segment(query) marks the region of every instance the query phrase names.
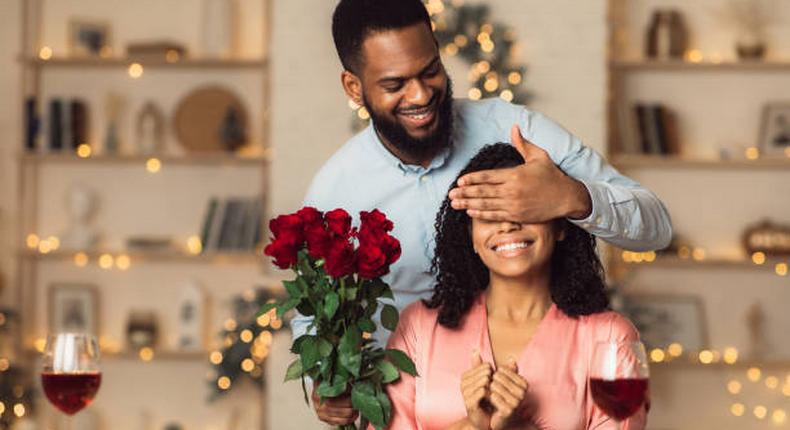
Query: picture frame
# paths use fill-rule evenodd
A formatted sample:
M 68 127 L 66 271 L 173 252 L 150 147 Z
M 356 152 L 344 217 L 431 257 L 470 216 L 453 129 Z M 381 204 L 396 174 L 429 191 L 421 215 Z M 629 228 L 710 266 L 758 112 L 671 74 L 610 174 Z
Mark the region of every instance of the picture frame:
M 790 157 L 790 101 L 774 102 L 766 104 L 763 110 L 760 133 L 759 144 L 759 148 L 762 155 L 769 156 L 786 156 Z
M 648 349 L 657 348 L 665 348 L 673 343 L 681 344 L 686 351 L 700 351 L 709 347 L 709 339 L 703 303 L 700 297 L 689 295 L 632 294 L 628 294 L 623 297 L 623 312 L 628 316 L 639 332 L 642 341 Z
M 48 328 L 50 333 L 76 332 L 87 333 L 95 335 L 99 335 L 99 303 L 98 290 L 94 285 L 82 284 L 59 284 L 50 285 L 48 292 Z
M 76 57 L 100 57 L 105 58 L 112 56 L 111 39 L 111 27 L 108 21 L 101 21 L 81 19 L 72 19 L 69 23 L 68 46 L 70 55 Z

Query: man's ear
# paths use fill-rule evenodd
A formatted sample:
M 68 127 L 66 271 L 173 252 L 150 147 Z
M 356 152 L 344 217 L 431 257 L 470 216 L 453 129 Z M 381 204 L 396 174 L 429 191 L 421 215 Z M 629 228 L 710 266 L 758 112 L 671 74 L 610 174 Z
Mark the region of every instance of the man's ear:
M 341 82 L 344 90 L 348 97 L 355 103 L 360 106 L 364 105 L 362 94 L 362 84 L 360 78 L 351 72 L 344 70 L 341 74 Z

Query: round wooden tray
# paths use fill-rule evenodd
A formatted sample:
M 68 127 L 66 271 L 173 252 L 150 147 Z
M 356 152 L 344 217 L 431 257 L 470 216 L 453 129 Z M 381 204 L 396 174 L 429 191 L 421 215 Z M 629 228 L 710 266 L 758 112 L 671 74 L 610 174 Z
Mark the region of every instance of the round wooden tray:
M 213 85 L 199 88 L 186 95 L 178 104 L 174 118 L 173 123 L 177 139 L 189 152 L 211 152 L 231 150 L 223 144 L 221 133 L 222 125 L 229 108 L 234 108 L 238 114 L 242 128 L 248 137 L 248 116 L 244 106 L 238 97 L 228 89 Z

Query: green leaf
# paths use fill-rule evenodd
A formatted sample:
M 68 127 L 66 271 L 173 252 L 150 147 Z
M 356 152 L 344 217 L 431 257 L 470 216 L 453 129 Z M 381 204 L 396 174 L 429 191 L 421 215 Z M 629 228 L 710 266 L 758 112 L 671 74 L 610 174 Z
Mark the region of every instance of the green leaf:
M 351 288 L 346 288 L 345 292 L 346 300 L 347 300 L 351 301 L 356 300 L 357 294 L 358 289 L 354 287 L 349 287 Z
M 324 313 L 327 319 L 332 319 L 336 312 L 339 306 L 339 296 L 334 292 L 330 292 L 324 299 Z
M 290 349 L 291 352 L 295 354 L 301 354 L 301 346 L 304 341 L 308 338 L 312 336 L 311 335 L 305 334 L 295 339 Z
M 331 355 L 333 349 L 333 345 L 330 342 L 323 338 L 319 338 L 318 341 L 318 347 L 321 357 L 327 357 Z
M 297 298 L 301 298 L 304 294 L 304 290 L 299 287 L 296 281 L 283 281 L 283 284 L 291 299 Z M 300 277 L 296 280 L 301 279 Z
M 377 390 L 376 396 L 382 408 L 385 423 L 389 423 L 391 416 L 392 410 L 392 406 L 389 398 L 385 392 L 381 390 Z
M 256 314 L 256 318 L 264 314 L 277 307 L 277 303 L 266 303 L 260 308 Z
M 307 370 L 312 368 L 316 364 L 320 358 L 319 348 L 315 336 L 310 336 L 302 342 L 301 347 L 301 352 L 300 356 L 303 368 L 303 370 Z
M 394 295 L 392 289 L 386 284 L 384 284 L 384 287 L 380 297 L 388 298 L 390 299 L 394 299 Z
M 361 334 L 359 330 L 356 326 L 352 325 L 342 336 L 338 348 L 338 352 L 340 364 L 350 372 L 354 377 L 359 377 L 362 358 L 360 349 L 361 338 Z
M 301 377 L 303 372 L 302 371 L 302 363 L 300 359 L 296 359 L 287 368 L 285 377 L 284 381 L 294 380 Z
M 399 369 L 413 376 L 418 376 L 415 365 L 411 359 L 404 352 L 397 349 L 386 349 L 385 352 L 390 361 Z
M 322 382 L 319 386 L 317 391 L 318 395 L 324 398 L 331 398 L 336 397 L 342 394 L 346 391 L 347 385 L 347 379 L 341 376 L 335 376 L 334 380 L 332 384 L 326 382 Z
M 300 251 L 298 255 L 297 269 L 301 274 L 309 279 L 314 279 L 316 275 L 316 272 L 313 268 L 310 262 L 310 259 L 306 252 Z
M 386 384 L 394 381 L 398 379 L 400 375 L 398 369 L 390 362 L 384 359 L 379 360 L 375 363 L 375 367 L 382 373 L 383 377 L 383 382 Z
M 382 427 L 386 424 L 383 411 L 375 392 L 374 388 L 371 383 L 365 381 L 354 384 L 352 391 L 352 405 L 377 428 Z
M 358 322 L 358 325 L 360 329 L 366 332 L 373 333 L 376 329 L 376 327 L 373 321 L 369 318 L 362 317 Z
M 382 309 L 381 313 L 381 317 L 382 325 L 390 331 L 394 331 L 397 326 L 399 318 L 397 309 L 393 306 L 387 303 Z

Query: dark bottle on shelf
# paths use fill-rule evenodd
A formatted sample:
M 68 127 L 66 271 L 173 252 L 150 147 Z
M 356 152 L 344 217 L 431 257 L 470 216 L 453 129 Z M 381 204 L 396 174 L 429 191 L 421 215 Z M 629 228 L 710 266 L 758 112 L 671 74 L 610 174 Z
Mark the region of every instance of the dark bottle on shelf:
M 49 140 L 49 150 L 60 151 L 63 147 L 63 108 L 62 101 L 59 99 L 54 99 L 50 101 L 49 108 L 48 134 Z

